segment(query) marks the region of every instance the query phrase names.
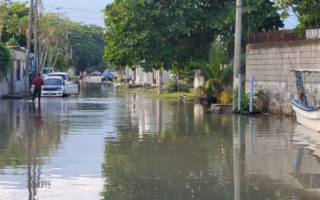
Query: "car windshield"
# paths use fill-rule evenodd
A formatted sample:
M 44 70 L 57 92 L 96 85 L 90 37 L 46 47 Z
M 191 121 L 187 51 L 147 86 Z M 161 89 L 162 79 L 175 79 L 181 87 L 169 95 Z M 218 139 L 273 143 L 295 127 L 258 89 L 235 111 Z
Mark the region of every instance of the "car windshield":
M 53 79 L 45 79 L 44 82 L 45 85 L 62 85 L 62 80 L 60 79 L 55 79 L 51 78 Z
M 47 74 L 48 72 L 48 70 L 47 69 L 43 69 L 43 74 Z
M 112 73 L 111 72 L 107 72 L 102 75 L 104 76 L 112 76 Z
M 66 75 L 64 74 L 50 74 L 47 76 L 56 76 L 60 77 L 64 80 L 66 80 Z

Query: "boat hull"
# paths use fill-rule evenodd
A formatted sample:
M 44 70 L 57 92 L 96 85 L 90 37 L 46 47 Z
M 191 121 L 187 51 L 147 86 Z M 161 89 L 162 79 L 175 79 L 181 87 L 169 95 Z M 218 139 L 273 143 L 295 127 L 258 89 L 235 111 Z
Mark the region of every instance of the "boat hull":
M 290 102 L 293 104 L 293 109 L 296 113 L 297 122 L 306 127 L 313 130 L 320 132 L 320 108 L 318 107 L 316 108 L 304 107 L 298 104 L 298 100 L 294 100 Z

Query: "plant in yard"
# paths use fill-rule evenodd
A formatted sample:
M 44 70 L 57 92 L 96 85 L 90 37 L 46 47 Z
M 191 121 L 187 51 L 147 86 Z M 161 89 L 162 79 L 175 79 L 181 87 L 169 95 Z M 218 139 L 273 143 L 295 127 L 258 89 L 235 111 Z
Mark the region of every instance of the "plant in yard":
M 223 69 L 219 69 L 224 63 L 226 59 L 226 56 L 224 52 L 224 48 L 222 44 L 218 41 L 213 41 L 210 45 L 208 57 L 208 61 L 200 60 L 190 61 L 190 65 L 202 70 L 206 80 L 205 84 L 202 87 L 196 88 L 196 92 L 205 94 L 209 97 L 215 97 L 219 103 L 227 103 L 231 102 L 231 96 L 227 92 L 225 88 L 226 82 L 225 78 L 231 67 L 229 66 Z
M 254 98 L 255 96 L 254 101 L 255 101 L 254 104 L 255 109 L 261 112 L 261 113 L 265 111 L 266 111 L 266 107 L 264 99 L 265 95 L 264 91 L 261 86 L 260 86 L 258 90 L 257 90 L 255 94 L 254 92 Z
M 249 93 L 245 93 L 245 89 L 243 86 L 241 89 L 241 100 L 240 98 L 241 106 L 241 110 L 248 111 L 249 111 L 250 101 L 250 95 Z M 233 95 L 234 105 L 235 110 L 238 110 L 238 86 L 237 88 L 232 90 Z
M 12 58 L 9 49 L 6 47 L 1 43 L 0 44 L 0 80 L 7 75 L 7 74 L 12 66 Z
M 176 79 L 174 78 L 172 78 L 168 80 L 165 84 L 164 92 L 166 93 L 181 92 L 188 92 L 188 88 L 187 84 L 181 83 Z

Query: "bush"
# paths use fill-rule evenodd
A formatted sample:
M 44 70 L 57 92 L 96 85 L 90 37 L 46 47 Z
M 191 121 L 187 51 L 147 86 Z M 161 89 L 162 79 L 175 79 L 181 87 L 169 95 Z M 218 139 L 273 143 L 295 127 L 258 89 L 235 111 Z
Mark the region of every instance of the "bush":
M 12 66 L 12 58 L 9 49 L 2 44 L 0 43 L 0 74 L 0 80 L 8 74 L 10 69 Z
M 18 42 L 15 38 L 9 38 L 11 39 L 7 42 L 6 43 L 7 46 L 20 46 Z
M 266 106 L 264 102 L 264 92 L 262 88 L 260 87 L 254 94 L 253 105 L 253 110 L 262 112 L 266 111 Z M 249 111 L 250 107 L 250 95 L 249 93 L 245 93 L 245 91 L 244 87 L 242 87 L 241 96 L 241 110 L 248 111 Z M 238 88 L 235 90 L 233 90 L 234 106 L 236 111 L 238 108 Z
M 241 110 L 249 111 L 250 101 L 250 95 L 247 93 L 245 93 L 245 89 L 243 86 L 241 89 L 241 101 L 240 99 L 241 105 Z M 233 94 L 234 106 L 235 110 L 238 110 L 238 89 L 237 87 L 234 91 L 233 89 Z
M 183 83 L 179 83 L 179 88 L 177 82 L 177 81 L 173 79 L 169 79 L 166 83 L 165 85 L 164 92 L 168 93 L 179 92 L 177 91 L 182 92 L 187 92 L 189 91 L 188 86 L 188 85 Z

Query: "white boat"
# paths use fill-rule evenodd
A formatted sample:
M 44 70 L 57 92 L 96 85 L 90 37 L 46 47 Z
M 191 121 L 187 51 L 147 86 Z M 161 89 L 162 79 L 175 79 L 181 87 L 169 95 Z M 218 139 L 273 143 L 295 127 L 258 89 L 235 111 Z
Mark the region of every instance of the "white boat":
M 296 113 L 297 122 L 306 127 L 313 130 L 320 132 L 320 107 L 318 106 L 314 106 L 312 101 L 313 99 L 312 89 L 313 81 L 313 77 L 317 75 L 320 71 L 319 69 L 293 69 L 295 70 L 290 70 L 294 72 L 295 80 L 298 93 L 298 99 L 292 100 L 291 102 L 293 106 L 293 108 Z M 311 75 L 309 101 L 311 102 L 308 102 L 307 96 L 305 92 L 305 90 L 304 83 L 306 78 Z

